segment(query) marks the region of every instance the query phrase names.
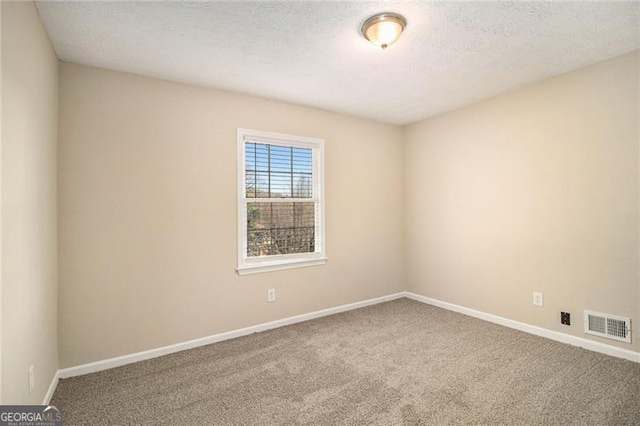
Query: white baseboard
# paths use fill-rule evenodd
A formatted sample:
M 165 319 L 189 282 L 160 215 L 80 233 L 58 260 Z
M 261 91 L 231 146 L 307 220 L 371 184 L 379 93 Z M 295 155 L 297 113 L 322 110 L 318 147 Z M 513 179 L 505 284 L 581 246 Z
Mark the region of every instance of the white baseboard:
M 366 300 L 282 319 L 244 328 L 222 333 L 158 348 L 108 359 L 62 369 L 58 371 L 59 378 L 67 378 L 96 372 L 177 352 L 218 342 L 301 322 L 372 305 L 405 297 L 405 291 L 393 294 Z
M 46 394 L 45 395 L 43 400 L 42 405 L 49 405 L 50 402 L 54 392 L 57 386 L 60 375 L 60 370 L 57 370 L 54 375 L 51 382 Z
M 487 313 L 431 298 L 410 292 L 404 292 L 404 297 L 424 303 L 442 308 L 518 330 L 560 342 L 584 348 L 585 349 L 604 354 L 640 363 L 640 353 L 629 350 L 582 338 L 524 323 Z
M 165 355 L 247 335 L 318 318 L 389 301 L 405 297 L 414 300 L 487 321 L 560 342 L 582 347 L 589 350 L 640 363 L 640 353 L 566 334 L 519 322 L 502 317 L 416 294 L 408 291 L 404 291 L 389 295 L 286 318 L 261 324 L 162 347 L 117 357 L 62 369 L 55 374 L 50 387 L 45 397 L 43 404 L 48 404 L 53 394 L 59 378 L 67 378 L 92 373 Z

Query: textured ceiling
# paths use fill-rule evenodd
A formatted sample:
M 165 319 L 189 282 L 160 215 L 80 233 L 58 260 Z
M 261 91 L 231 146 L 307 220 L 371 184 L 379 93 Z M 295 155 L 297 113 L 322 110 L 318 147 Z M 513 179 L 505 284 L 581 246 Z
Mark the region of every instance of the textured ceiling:
M 436 3 L 324 2 L 129 2 L 93 1 L 87 2 L 39 1 L 37 6 L 56 53 L 61 60 L 260 96 L 397 124 L 406 124 L 640 48 L 640 3 L 622 2 L 599 3 L 589 2 L 440 2 Z M 383 11 L 399 12 L 406 17 L 408 25 L 401 39 L 384 51 L 374 47 L 359 34 L 360 25 L 371 15 Z

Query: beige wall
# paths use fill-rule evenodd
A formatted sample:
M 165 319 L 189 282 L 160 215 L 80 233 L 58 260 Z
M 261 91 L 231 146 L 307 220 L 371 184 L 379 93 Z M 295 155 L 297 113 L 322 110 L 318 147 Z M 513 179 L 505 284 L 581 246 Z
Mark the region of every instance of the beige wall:
M 640 184 L 638 184 L 638 200 L 637 213 L 638 219 L 637 221 L 638 225 L 637 229 L 638 233 L 638 240 L 637 265 L 638 269 L 637 276 L 637 313 L 632 327 L 638 328 L 638 324 L 640 324 Z M 638 144 L 640 144 L 640 106 L 636 110 L 636 123 L 638 139 Z M 640 99 L 640 66 L 636 68 L 637 94 L 637 99 Z M 640 182 L 640 148 L 638 148 L 638 169 L 637 182 Z M 640 336 L 640 331 L 636 330 L 636 337 Z M 640 349 L 640 345 L 637 345 L 636 348 Z M 640 50 L 636 53 L 640 56 Z
M 0 203 L 0 403 L 1 405 L 3 400 L 2 397 L 2 208 Z M 0 63 L 0 202 L 2 202 L 2 127 L 2 67 Z M 0 58 L 2 58 L 2 27 L 0 26 Z M 2 24 L 2 7 L 0 4 L 0 25 Z
M 399 127 L 261 99 L 67 63 L 61 63 L 59 181 L 60 364 L 62 368 L 145 350 L 282 318 L 397 292 L 404 289 L 402 262 L 402 132 Z M 239 277 L 235 274 L 237 246 L 236 215 L 236 131 L 238 127 L 325 138 L 327 265 Z M 268 288 L 276 288 L 277 302 L 267 304 L 266 297 Z
M 0 6 L 2 10 L 2 235 L 2 404 L 41 404 L 57 368 L 57 323 L 56 194 L 56 159 L 58 80 L 58 63 L 33 3 L 2 2 Z M 28 395 L 28 367 L 35 366 L 35 385 L 33 394 Z
M 433 298 L 557 331 L 588 338 L 583 332 L 582 311 L 588 309 L 632 317 L 636 324 L 640 323 L 639 242 L 639 94 L 638 51 L 406 127 L 405 161 L 407 288 L 411 291 Z M 591 339 L 636 351 L 640 349 L 640 328 L 636 326 L 632 335 L 633 345 L 596 338 Z M 559 310 L 571 311 L 573 324 L 570 328 L 559 324 Z M 544 292 L 544 308 L 532 306 L 532 291 Z
M 0 204 L 0 405 L 3 402 L 2 391 L 3 376 L 2 371 L 2 352 L 3 354 L 2 345 L 2 271 L 2 213 L 1 202 Z M 2 132 L 2 90 L 2 68 L 1 64 L 2 50 L 2 32 L 0 27 L 0 203 L 2 200 Z M 0 26 L 2 21 L 2 8 L 0 5 Z

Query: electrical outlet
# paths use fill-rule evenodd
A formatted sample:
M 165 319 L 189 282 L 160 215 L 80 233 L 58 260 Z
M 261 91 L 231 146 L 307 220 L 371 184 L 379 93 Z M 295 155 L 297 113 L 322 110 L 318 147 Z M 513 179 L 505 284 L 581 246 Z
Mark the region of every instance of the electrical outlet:
M 561 312 L 561 324 L 570 326 L 571 324 L 570 317 L 570 313 L 566 312 Z
M 533 305 L 536 306 L 542 307 L 543 305 L 543 294 L 539 292 L 533 292 Z
M 268 302 L 272 302 L 276 300 L 276 296 L 275 289 L 269 289 L 268 291 L 267 298 Z
M 31 365 L 28 370 L 28 395 L 31 395 L 33 391 L 34 387 L 34 367 L 35 366 Z

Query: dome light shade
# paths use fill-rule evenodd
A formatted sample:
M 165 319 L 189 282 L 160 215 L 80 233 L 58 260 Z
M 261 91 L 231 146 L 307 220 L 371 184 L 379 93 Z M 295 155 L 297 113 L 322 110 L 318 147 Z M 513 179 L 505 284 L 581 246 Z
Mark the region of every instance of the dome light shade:
M 406 26 L 406 19 L 400 15 L 393 13 L 380 13 L 382 14 L 375 15 L 366 20 L 362 26 L 361 31 L 364 37 L 375 45 L 383 49 L 386 48 L 398 39 Z

